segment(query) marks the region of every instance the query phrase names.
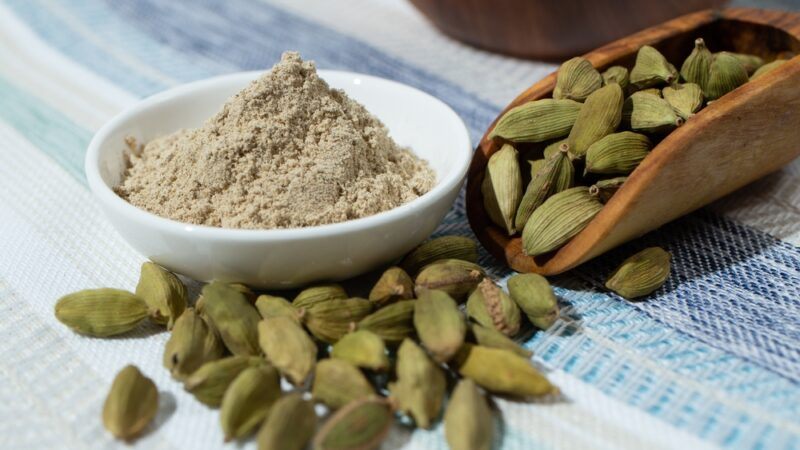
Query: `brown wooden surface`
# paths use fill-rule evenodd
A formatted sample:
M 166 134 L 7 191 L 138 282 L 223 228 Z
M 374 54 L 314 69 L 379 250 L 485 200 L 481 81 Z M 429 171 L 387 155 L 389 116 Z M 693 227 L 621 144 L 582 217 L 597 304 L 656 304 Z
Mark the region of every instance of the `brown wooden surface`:
M 410 0 L 414 5 L 443 32 L 457 39 L 485 49 L 522 57 L 551 60 L 564 60 L 632 33 L 688 13 L 722 6 L 726 0 L 502 0 Z
M 494 255 L 517 271 L 555 274 L 563 272 L 702 206 L 781 167 L 800 155 L 800 56 L 796 56 L 779 68 L 744 85 L 709 105 L 658 144 L 586 229 L 554 254 L 535 258 L 523 255 L 520 236 L 510 238 L 489 220 L 484 211 L 480 187 L 488 157 L 501 146 L 484 136 L 475 153 L 468 175 L 466 207 L 470 224 L 481 243 Z M 800 55 L 800 16 L 795 14 L 749 9 L 730 9 L 719 12 L 707 11 L 691 14 L 641 32 L 585 55 L 599 70 L 616 63 L 631 67 L 637 49 L 646 44 L 656 46 L 671 61 L 682 61 L 692 49 L 694 38 L 703 37 L 712 51 L 727 50 L 758 54 L 770 59 L 778 55 Z M 525 102 L 551 96 L 556 74 L 551 74 L 524 92 L 509 105 L 506 110 Z

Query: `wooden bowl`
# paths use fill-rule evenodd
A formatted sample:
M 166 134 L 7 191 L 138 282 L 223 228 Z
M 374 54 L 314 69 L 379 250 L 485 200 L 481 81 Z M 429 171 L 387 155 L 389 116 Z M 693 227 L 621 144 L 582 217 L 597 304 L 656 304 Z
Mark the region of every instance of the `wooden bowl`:
M 492 254 L 519 272 L 535 272 L 548 275 L 561 273 L 711 202 L 781 167 L 800 155 L 800 56 L 795 56 L 778 68 L 732 91 L 706 107 L 664 138 L 630 176 L 627 181 L 586 228 L 562 248 L 550 254 L 534 258 L 523 254 L 520 235 L 510 236 L 491 222 L 484 210 L 480 186 L 488 159 L 502 144 L 484 136 L 474 155 L 468 175 L 467 192 L 467 214 L 472 228 L 480 241 Z M 780 56 L 785 57 L 800 54 L 800 18 L 797 14 L 749 9 L 728 9 L 694 13 L 632 35 L 587 54 L 586 58 L 600 70 L 615 64 L 632 67 L 637 50 L 645 44 L 657 47 L 670 61 L 680 62 L 691 52 L 695 38 L 703 37 L 711 51 L 728 50 L 760 55 L 768 61 Z M 557 76 L 553 73 L 523 92 L 505 110 L 533 100 L 550 97 Z
M 582 53 L 632 33 L 684 14 L 710 8 L 721 7 L 727 0 L 661 0 L 657 1 L 625 0 L 444 0 L 410 0 L 419 10 L 445 34 L 472 45 L 489 50 L 527 58 L 551 60 L 563 60 Z

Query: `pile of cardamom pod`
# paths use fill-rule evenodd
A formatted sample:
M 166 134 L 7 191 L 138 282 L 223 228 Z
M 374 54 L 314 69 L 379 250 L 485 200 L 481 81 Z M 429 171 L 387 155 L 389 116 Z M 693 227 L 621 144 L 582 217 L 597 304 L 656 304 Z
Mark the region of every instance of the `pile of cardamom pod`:
M 350 297 L 341 285 L 329 284 L 304 288 L 291 301 L 275 295 L 257 295 L 244 285 L 210 282 L 190 308 L 186 288 L 179 278 L 152 262 L 144 263 L 135 292 L 107 288 L 81 291 L 61 297 L 54 308 L 57 319 L 80 334 L 102 337 L 127 333 L 148 319 L 172 330 L 164 350 L 163 365 L 201 403 L 218 409 L 225 440 L 242 439 L 256 433 L 259 449 L 301 450 L 311 441 L 314 449 L 371 449 L 381 444 L 397 414 L 421 428 L 430 428 L 443 416 L 446 439 L 452 449 L 490 449 L 495 422 L 487 393 L 526 399 L 557 393 L 557 389 L 530 363 L 531 353 L 511 339 L 526 328 L 547 329 L 558 317 L 558 303 L 548 280 L 536 274 L 516 274 L 509 279 L 507 293 L 477 265 L 477 246 L 472 239 L 449 235 L 425 242 L 382 274 L 366 298 Z M 116 438 L 131 439 L 142 433 L 158 411 L 158 390 L 153 382 L 132 365 L 119 372 L 106 399 L 102 415 L 104 425 Z M 318 427 L 316 409 L 329 412 L 324 424 Z
M 767 64 L 758 56 L 726 52 L 712 53 L 701 39 L 697 39 L 693 50 L 683 63 L 679 72 L 658 50 L 650 46 L 639 48 L 633 69 L 615 65 L 600 73 L 585 58 L 577 57 L 569 60 L 559 67 L 553 98 L 531 101 L 509 110 L 497 122 L 488 136 L 505 144 L 490 157 L 481 187 L 485 210 L 492 221 L 511 235 L 521 232 L 523 252 L 531 256 L 542 255 L 558 249 L 583 230 L 621 186 L 658 141 L 688 120 L 706 104 L 783 64 L 787 60 L 777 60 Z

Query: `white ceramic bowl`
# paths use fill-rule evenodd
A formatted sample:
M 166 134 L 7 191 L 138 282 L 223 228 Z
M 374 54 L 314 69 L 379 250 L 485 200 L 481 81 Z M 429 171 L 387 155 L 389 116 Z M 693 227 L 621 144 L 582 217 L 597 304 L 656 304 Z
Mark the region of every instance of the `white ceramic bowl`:
M 89 184 L 113 226 L 131 246 L 148 258 L 175 272 L 203 281 L 216 280 L 241 282 L 254 286 L 268 288 L 288 288 L 317 281 L 346 279 L 361 274 L 397 258 L 421 242 L 434 231 L 454 202 L 464 179 L 472 154 L 468 132 L 463 122 L 452 109 L 432 96 L 403 84 L 366 75 L 334 71 L 319 71 L 320 75 L 332 86 L 343 89 L 352 98 L 362 103 L 386 125 L 394 139 L 428 161 L 436 173 L 437 183 L 433 189 L 419 198 L 397 208 L 368 217 L 335 224 L 295 229 L 258 230 L 228 229 L 194 225 L 162 218 L 133 206 L 115 194 L 111 188 L 119 183 L 124 169 L 124 139 L 130 135 L 140 142 L 146 142 L 179 129 L 196 127 L 217 112 L 226 100 L 258 76 L 261 72 L 247 72 L 218 77 L 181 86 L 146 99 L 120 114 L 100 129 L 90 143 L 86 157 L 85 168 Z

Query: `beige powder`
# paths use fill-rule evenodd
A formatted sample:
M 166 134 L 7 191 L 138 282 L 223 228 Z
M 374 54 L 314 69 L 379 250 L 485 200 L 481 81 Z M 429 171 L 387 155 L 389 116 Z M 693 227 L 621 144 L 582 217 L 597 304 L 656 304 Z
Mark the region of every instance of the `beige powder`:
M 130 166 L 123 181 L 116 189 L 119 195 L 134 205 L 161 216 L 189 223 L 232 228 L 279 228 L 302 227 L 339 222 L 372 215 L 411 201 L 431 189 L 436 176 L 426 163 L 395 143 L 379 120 L 341 91 L 332 89 L 317 75 L 313 62 L 303 61 L 297 53 L 287 52 L 273 69 L 228 101 L 219 113 L 197 129 L 183 130 L 147 143 L 141 151 L 130 154 Z

